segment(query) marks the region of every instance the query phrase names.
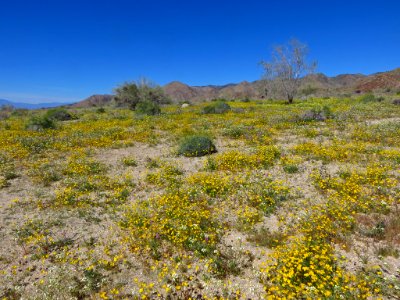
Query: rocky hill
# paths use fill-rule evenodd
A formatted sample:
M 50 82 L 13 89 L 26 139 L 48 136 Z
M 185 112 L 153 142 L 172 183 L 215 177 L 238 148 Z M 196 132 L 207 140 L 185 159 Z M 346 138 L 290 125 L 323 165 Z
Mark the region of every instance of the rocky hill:
M 106 95 L 93 95 L 79 102 L 72 104 L 71 107 L 81 108 L 86 107 L 98 107 L 102 106 L 107 105 L 112 101 L 113 96 L 105 94 Z
M 358 93 L 377 92 L 400 91 L 400 68 L 391 71 L 378 73 L 370 75 L 356 74 L 344 74 L 332 77 L 329 77 L 321 73 L 312 74 L 302 79 L 302 86 L 299 91 L 304 95 L 323 96 L 337 96 Z M 230 84 L 219 86 L 214 85 L 200 86 L 190 86 L 178 81 L 174 81 L 162 87 L 166 94 L 175 102 L 181 102 L 186 101 L 195 102 L 206 101 L 218 98 L 232 99 L 249 98 L 258 99 L 274 97 L 273 92 L 269 91 L 264 81 L 259 80 L 252 82 L 243 81 L 237 84 Z M 112 101 L 112 95 L 94 95 L 82 101 L 74 104 L 73 107 L 89 107 L 106 105 Z

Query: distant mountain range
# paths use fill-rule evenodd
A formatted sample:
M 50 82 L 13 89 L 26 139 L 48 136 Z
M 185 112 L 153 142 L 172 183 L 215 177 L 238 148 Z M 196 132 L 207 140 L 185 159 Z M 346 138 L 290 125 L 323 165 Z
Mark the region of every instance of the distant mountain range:
M 400 91 L 400 68 L 386 72 L 382 72 L 369 75 L 357 74 L 344 74 L 332 77 L 329 77 L 321 73 L 309 75 L 303 78 L 301 83 L 300 94 L 306 95 L 306 90 L 309 95 L 316 97 L 331 96 L 342 96 L 372 92 L 396 92 Z M 162 87 L 165 93 L 175 102 L 180 102 L 185 101 L 196 102 L 218 98 L 231 99 L 238 99 L 245 98 L 256 99 L 269 98 L 274 96 L 271 91 L 267 91 L 263 81 L 260 80 L 252 82 L 244 81 L 240 83 L 236 84 L 197 86 L 190 86 L 178 81 L 174 81 Z M 106 105 L 110 103 L 112 99 L 112 95 L 93 95 L 86 99 L 70 106 L 75 107 L 93 107 Z
M 15 102 L 3 99 L 0 99 L 0 107 L 4 105 L 11 106 L 15 107 L 13 108 L 28 109 L 34 109 L 49 108 L 63 106 L 68 104 L 62 103 L 38 103 L 36 104 L 19 102 Z
M 372 92 L 389 92 L 400 91 L 400 68 L 391 71 L 378 73 L 370 75 L 356 74 L 344 74 L 332 77 L 329 77 L 321 73 L 309 75 L 301 79 L 300 95 L 325 96 L 338 96 Z M 189 86 L 183 83 L 176 81 L 169 83 L 163 87 L 165 92 L 175 101 L 193 101 L 193 102 L 218 98 L 233 99 L 247 98 L 258 99 L 274 97 L 273 91 L 268 91 L 264 81 L 259 80 L 252 82 L 243 81 L 237 84 L 231 84 L 220 86 Z
M 301 83 L 300 94 L 317 97 L 330 96 L 343 96 L 371 92 L 387 92 L 391 93 L 400 91 L 400 68 L 390 71 L 377 73 L 369 75 L 357 74 L 344 74 L 332 77 L 329 77 L 321 73 L 309 75 L 303 78 Z M 174 81 L 162 87 L 165 93 L 175 102 L 180 102 L 184 101 L 197 102 L 210 100 L 218 98 L 231 99 L 241 99 L 245 98 L 258 99 L 274 97 L 273 93 L 267 90 L 264 81 L 260 80 L 251 82 L 244 81 L 240 83 L 236 84 L 197 86 L 190 86 L 178 81 Z M 35 109 L 62 106 L 67 106 L 79 108 L 88 107 L 97 107 L 107 105 L 112 101 L 113 95 L 104 94 L 106 95 L 93 95 L 83 100 L 73 104 L 57 103 L 41 103 L 37 104 L 23 103 L 18 103 L 0 99 L 0 106 L 5 105 L 11 105 L 17 108 Z

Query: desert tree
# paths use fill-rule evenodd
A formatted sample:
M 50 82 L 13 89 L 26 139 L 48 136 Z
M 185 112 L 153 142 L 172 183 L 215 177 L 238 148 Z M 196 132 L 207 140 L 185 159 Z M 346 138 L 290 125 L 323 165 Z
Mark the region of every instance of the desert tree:
M 162 104 L 166 104 L 170 102 L 170 100 L 161 87 L 150 80 L 145 78 L 140 78 L 139 80 L 130 82 L 126 82 L 114 89 L 115 94 L 114 99 L 117 106 L 128 107 L 135 109 L 138 103 L 143 102 L 150 102 L 154 103 L 158 105 Z
M 273 49 L 270 61 L 262 61 L 261 64 L 265 72 L 263 76 L 264 81 L 269 90 L 274 91 L 286 97 L 289 103 L 293 103 L 293 100 L 299 89 L 301 82 L 301 78 L 309 74 L 314 72 L 317 64 L 316 62 L 308 62 L 307 58 L 308 52 L 308 46 L 295 39 L 291 39 L 286 45 L 276 45 Z
M 135 82 L 125 82 L 125 83 L 121 85 L 114 89 L 115 94 L 114 98 L 113 98 L 117 106 L 122 107 L 128 107 L 134 110 L 137 104 L 140 100 L 139 90 Z
M 150 80 L 147 78 L 143 77 L 136 81 L 137 88 L 138 87 L 140 99 L 140 102 L 145 101 L 149 101 L 160 105 L 163 104 L 168 104 L 171 102 L 169 98 L 164 92 L 164 91 L 161 86 Z

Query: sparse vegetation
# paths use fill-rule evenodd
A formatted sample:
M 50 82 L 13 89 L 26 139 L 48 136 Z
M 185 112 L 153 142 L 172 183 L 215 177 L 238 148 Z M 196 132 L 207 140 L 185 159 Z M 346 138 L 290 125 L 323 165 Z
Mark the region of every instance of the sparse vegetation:
M 389 101 L 365 101 L 362 97 L 352 98 L 307 99 L 290 106 L 281 101 L 234 101 L 191 104 L 183 113 L 174 105 L 164 105 L 162 115 L 136 116 L 144 100 L 137 102 L 133 111 L 127 107 L 108 107 L 100 112 L 97 108 L 65 109 L 75 120 L 64 119 L 65 111 L 32 111 L 8 114 L 6 119 L 0 120 L 0 238 L 0 298 L 11 299 L 250 299 L 396 299 L 400 297 L 400 283 L 398 278 L 400 221 L 398 217 L 400 175 L 398 169 L 400 158 L 400 127 L 398 123 L 400 107 Z M 228 113 L 216 113 L 214 105 L 229 106 Z M 200 114 L 207 105 L 213 106 L 213 114 Z
M 227 112 L 231 110 L 231 109 L 230 105 L 225 102 L 219 100 L 214 103 L 208 105 L 202 108 L 204 109 L 201 111 L 205 114 L 222 114 Z

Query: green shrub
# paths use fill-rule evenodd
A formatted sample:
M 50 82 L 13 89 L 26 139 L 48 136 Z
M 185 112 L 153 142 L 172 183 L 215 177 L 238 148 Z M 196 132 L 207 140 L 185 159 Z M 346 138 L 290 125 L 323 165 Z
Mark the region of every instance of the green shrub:
M 202 111 L 205 114 L 221 114 L 227 112 L 231 110 L 231 107 L 226 103 L 221 101 L 217 101 L 217 102 L 211 104 L 204 107 Z
M 51 184 L 52 183 L 61 180 L 62 176 L 61 168 L 59 165 L 51 163 L 46 163 L 42 165 L 41 165 L 37 168 L 32 169 L 29 173 L 30 176 L 36 181 L 46 186 L 50 186 Z
M 27 128 L 32 130 L 36 130 L 55 129 L 57 124 L 56 123 L 55 119 L 51 118 L 46 115 L 41 115 L 43 116 L 35 116 L 31 117 L 27 125 Z
M 28 109 L 24 109 L 20 108 L 21 109 L 15 109 L 12 113 L 11 115 L 14 116 L 19 117 L 23 116 L 27 116 L 29 112 L 29 110 Z
M 56 108 L 52 109 L 49 109 L 46 113 L 45 115 L 47 118 L 59 121 L 65 121 L 72 120 L 73 118 L 72 114 L 65 109 L 63 108 Z
M 106 112 L 105 108 L 103 107 L 101 107 L 97 109 L 96 112 L 101 114 Z
M 157 103 L 148 101 L 142 101 L 144 102 L 140 102 L 137 104 L 135 109 L 136 113 L 144 115 L 157 115 L 161 113 L 161 111 L 160 107 Z
M 386 99 L 382 96 L 377 97 L 373 94 L 371 93 L 370 93 L 363 95 L 360 99 L 361 101 L 365 103 L 370 102 L 381 102 L 385 100 Z
M 299 170 L 298 166 L 293 164 L 287 164 L 289 165 L 284 165 L 283 168 L 286 173 L 293 174 L 298 172 Z
M 197 157 L 206 155 L 217 152 L 216 148 L 211 139 L 205 136 L 195 135 L 194 136 L 190 136 L 183 139 L 179 146 L 178 153 L 179 155 L 183 155 L 189 157 Z
M 245 129 L 243 126 L 231 126 L 233 127 L 225 128 L 222 135 L 235 139 L 237 139 L 243 136 L 244 135 L 246 130 Z
M 126 166 L 131 166 L 136 167 L 138 164 L 136 159 L 131 157 L 126 157 L 122 159 L 122 163 Z
M 333 119 L 334 115 L 331 110 L 328 106 L 324 106 L 321 108 L 313 108 L 313 109 L 306 112 L 298 118 L 298 121 L 308 122 L 313 121 L 324 121 L 328 119 Z
M 162 88 L 150 80 L 142 78 L 135 82 L 127 82 L 121 85 L 115 89 L 115 93 L 114 100 L 115 104 L 119 107 L 128 107 L 131 109 L 135 109 L 140 102 L 144 102 L 149 101 L 158 104 L 169 104 L 172 102 L 169 98 L 164 92 Z
M 4 181 L 10 180 L 18 177 L 18 175 L 16 171 L 16 167 L 13 161 L 8 158 L 4 155 L 1 155 L 0 153 L 0 177 L 2 177 Z

